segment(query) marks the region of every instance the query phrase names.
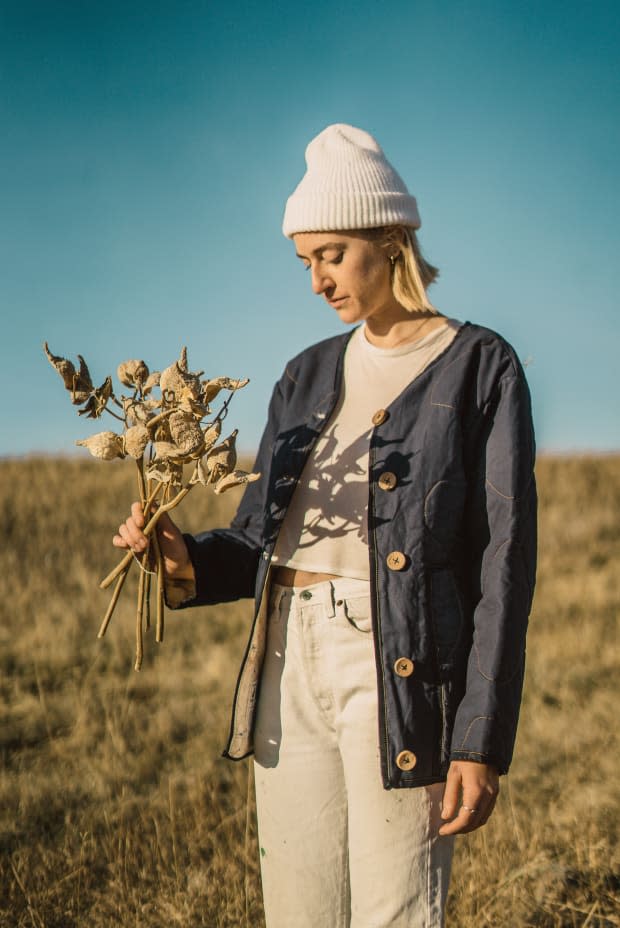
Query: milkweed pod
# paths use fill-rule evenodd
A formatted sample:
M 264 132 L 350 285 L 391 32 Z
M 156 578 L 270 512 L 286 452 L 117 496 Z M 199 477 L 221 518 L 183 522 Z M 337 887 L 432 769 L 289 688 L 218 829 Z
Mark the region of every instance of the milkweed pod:
M 220 494 L 236 486 L 245 485 L 260 479 L 261 473 L 249 473 L 239 470 L 235 470 L 230 473 L 220 478 L 214 488 L 214 494 Z
M 154 387 L 159 385 L 161 373 L 159 371 L 155 371 L 150 373 L 145 382 L 143 388 L 143 392 L 145 395 L 151 392 Z
M 146 381 L 149 376 L 149 368 L 143 360 L 129 360 L 121 363 L 117 369 L 117 375 L 120 382 L 127 386 L 142 386 Z
M 199 400 L 201 385 L 199 380 L 195 375 L 187 373 L 180 368 L 177 361 L 161 372 L 160 379 L 160 386 L 162 394 L 168 402 L 177 403 L 181 401 L 183 397 L 189 394 L 194 399 Z
M 102 460 L 111 460 L 124 457 L 123 437 L 111 431 L 103 431 L 88 438 L 76 441 L 76 445 L 86 447 L 93 456 Z
M 169 461 L 173 460 L 178 461 L 184 456 L 183 453 L 174 443 L 166 441 L 156 441 L 154 444 L 155 456 L 158 461 Z
M 236 437 L 238 430 L 234 430 L 221 444 L 212 449 L 207 458 L 207 468 L 209 475 L 210 482 L 215 483 L 222 477 L 232 472 L 235 468 L 237 460 L 237 454 L 235 445 Z
M 176 411 L 170 415 L 168 419 L 171 437 L 173 441 L 184 454 L 191 454 L 202 450 L 204 441 L 203 434 L 201 429 L 199 423 L 191 413 L 180 411 Z
M 136 425 L 127 429 L 124 435 L 124 446 L 125 452 L 135 459 L 140 459 L 143 455 L 150 438 L 150 431 L 143 425 Z
M 190 396 L 184 395 L 178 406 L 181 411 L 191 414 L 193 418 L 199 421 L 209 414 L 211 410 L 209 406 L 195 400 Z
M 76 371 L 74 364 L 69 360 L 62 357 L 53 355 L 49 349 L 48 342 L 44 342 L 44 349 L 48 360 L 61 376 L 65 388 L 72 393 L 72 403 L 77 406 L 86 401 L 93 390 L 93 386 L 88 367 L 83 357 L 78 355 L 80 363 L 79 371 Z
M 71 361 L 62 357 L 53 355 L 49 349 L 47 342 L 44 342 L 44 348 L 47 358 L 63 379 L 64 386 L 68 389 L 72 389 L 73 382 L 76 372 L 75 367 Z
M 146 424 L 151 416 L 151 410 L 147 404 L 143 401 L 138 400 L 131 397 L 123 396 L 121 400 L 127 421 L 131 425 Z
M 229 436 L 211 451 L 210 456 L 216 458 L 224 455 L 228 456 L 233 455 L 235 456 L 235 463 L 236 461 L 236 438 L 238 431 L 236 428 Z
M 79 405 L 87 399 L 90 393 L 94 388 L 88 367 L 83 357 L 78 354 L 77 356 L 80 362 L 80 366 L 79 370 L 75 376 L 73 381 L 72 394 L 72 404 Z
M 165 484 L 169 484 L 173 486 L 178 486 L 182 484 L 183 476 L 183 468 L 182 464 L 178 464 L 171 461 L 155 460 L 147 470 L 147 477 Z
M 209 475 L 201 458 L 197 458 L 195 469 L 190 479 L 190 484 L 195 484 L 199 483 L 206 487 L 209 483 Z
M 214 446 L 221 433 L 221 419 L 216 419 L 214 423 L 204 431 L 204 438 L 205 450 L 207 451 Z
M 205 403 L 208 403 L 214 399 L 222 389 L 234 391 L 243 387 L 249 382 L 249 379 L 240 380 L 236 380 L 226 377 L 219 377 L 208 381 L 204 381 L 202 385 L 202 398 Z
M 106 408 L 109 399 L 112 394 L 112 381 L 111 377 L 107 377 L 103 384 L 89 395 L 85 405 L 78 413 L 81 416 L 85 416 L 88 418 L 99 418 Z

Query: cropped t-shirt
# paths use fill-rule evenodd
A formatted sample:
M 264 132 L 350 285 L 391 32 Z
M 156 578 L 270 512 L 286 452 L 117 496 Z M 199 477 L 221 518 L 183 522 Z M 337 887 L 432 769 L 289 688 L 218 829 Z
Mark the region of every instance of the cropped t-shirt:
M 341 393 L 336 406 L 304 467 L 282 525 L 272 559 L 273 564 L 306 571 L 369 580 L 368 533 L 368 468 L 369 444 L 373 429 L 372 416 L 379 409 L 387 407 L 430 363 L 450 345 L 462 323 L 448 317 L 444 324 L 418 340 L 392 348 L 380 348 L 368 342 L 363 324 L 355 331 L 346 348 Z

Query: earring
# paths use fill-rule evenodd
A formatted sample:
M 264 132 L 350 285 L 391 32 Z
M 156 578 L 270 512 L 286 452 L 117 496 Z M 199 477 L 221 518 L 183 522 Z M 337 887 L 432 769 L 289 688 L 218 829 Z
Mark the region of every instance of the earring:
M 399 255 L 399 253 L 388 256 L 390 257 L 389 258 L 393 269 L 394 268 L 396 260 L 398 259 Z

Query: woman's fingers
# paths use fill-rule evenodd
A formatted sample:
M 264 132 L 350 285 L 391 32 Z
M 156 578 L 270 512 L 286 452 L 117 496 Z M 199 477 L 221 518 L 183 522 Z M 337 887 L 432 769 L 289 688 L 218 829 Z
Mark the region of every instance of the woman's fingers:
M 118 547 L 126 548 L 130 548 L 137 551 L 144 551 L 148 545 L 148 540 L 142 531 L 145 523 L 144 515 L 141 504 L 138 501 L 131 504 L 131 516 L 119 526 L 118 532 L 113 538 L 113 544 Z
M 495 804 L 495 799 L 484 793 L 467 795 L 463 800 L 456 816 L 448 823 L 440 828 L 439 834 L 446 835 L 468 833 L 484 825 L 489 818 Z
M 447 779 L 442 802 L 442 818 L 446 820 L 452 819 L 455 815 L 457 810 L 461 783 L 461 777 L 457 767 L 451 764 L 448 772 Z
M 174 522 L 167 513 L 162 513 L 157 524 L 157 532 L 166 575 L 173 578 L 186 579 L 194 579 L 194 572 L 185 541 L 181 532 Z M 130 549 L 138 553 L 145 551 L 149 544 L 149 540 L 142 531 L 146 522 L 145 514 L 139 501 L 131 504 L 131 515 L 119 526 L 118 533 L 114 535 L 112 542 L 115 547 Z
M 442 816 L 448 822 L 439 829 L 440 835 L 451 835 L 470 832 L 484 825 L 493 811 L 499 790 L 499 776 L 494 766 L 471 762 L 461 761 L 451 763 L 448 775 L 444 797 Z

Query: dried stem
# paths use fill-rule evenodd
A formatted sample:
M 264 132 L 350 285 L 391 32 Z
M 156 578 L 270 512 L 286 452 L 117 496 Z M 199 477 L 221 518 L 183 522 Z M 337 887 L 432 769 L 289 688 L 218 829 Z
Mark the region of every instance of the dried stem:
M 174 407 L 163 411 L 150 419 L 146 422 L 146 426 L 151 432 L 154 427 L 167 418 L 175 411 Z
M 142 569 L 140 571 L 137 602 L 136 617 L 136 653 L 134 669 L 138 672 L 141 668 L 143 659 L 143 621 L 145 590 L 146 588 L 145 579 L 147 575 L 144 568 L 144 561 L 147 560 L 146 551 L 140 562 Z
M 164 638 L 164 622 L 165 608 L 164 585 L 164 574 L 165 568 L 157 531 L 153 536 L 153 541 L 156 559 L 157 586 L 156 595 L 156 642 L 161 643 Z
M 136 460 L 138 485 L 140 496 L 140 501 L 143 508 L 145 507 L 147 499 L 147 492 L 143 467 L 144 458 L 143 456 Z
M 151 627 L 151 609 L 150 604 L 151 582 L 151 576 L 152 558 L 146 557 L 148 571 L 143 575 L 145 576 L 144 607 L 144 617 L 145 629 L 148 631 Z
M 127 576 L 129 565 L 124 571 L 120 573 L 107 610 L 98 633 L 98 638 L 102 638 L 105 634 L 110 620 L 113 613 L 121 591 Z

